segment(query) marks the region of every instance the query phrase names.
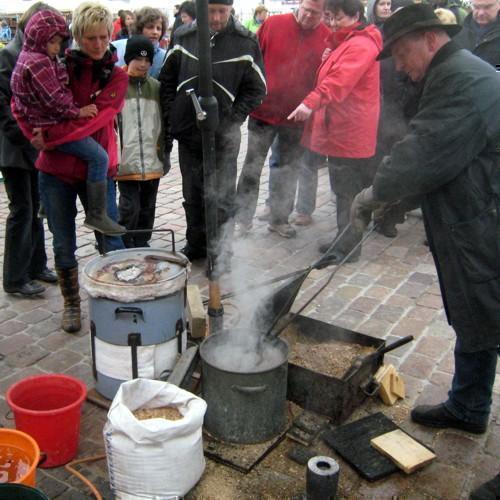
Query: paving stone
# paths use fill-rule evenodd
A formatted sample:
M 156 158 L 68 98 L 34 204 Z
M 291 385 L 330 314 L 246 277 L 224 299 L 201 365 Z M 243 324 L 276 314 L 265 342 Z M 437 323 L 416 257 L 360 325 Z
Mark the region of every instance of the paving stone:
M 6 364 L 12 367 L 16 367 L 20 368 L 32 365 L 50 354 L 50 352 L 36 345 L 28 345 L 22 349 L 6 357 L 5 360 Z
M 469 438 L 467 434 L 459 431 L 446 430 L 437 435 L 434 447 L 435 453 L 440 457 L 440 461 L 450 465 L 459 467 L 468 466 L 475 462 L 477 455 L 481 448 L 481 446 L 476 440 Z
M 72 343 L 75 339 L 75 334 L 69 334 L 61 330 L 59 330 L 52 333 L 38 342 L 40 346 L 48 350 L 55 352 L 57 349 L 65 347 L 67 344 Z
M 428 285 L 432 284 L 435 280 L 435 273 L 430 274 L 418 272 L 414 272 L 416 273 L 412 273 L 408 278 L 408 281 L 411 282 L 419 283 L 421 284 Z
M 417 305 L 422 306 L 428 308 L 439 310 L 443 307 L 442 299 L 440 295 L 435 295 L 427 293 L 428 289 L 425 293 L 416 300 Z
M 464 475 L 461 469 L 437 462 L 433 462 L 418 473 L 419 484 L 422 493 L 426 493 L 430 495 L 434 498 L 453 499 L 459 498 L 465 481 Z
M 42 369 L 48 372 L 62 372 L 69 368 L 78 363 L 82 361 L 82 355 L 74 352 L 67 349 L 57 350 L 53 355 L 42 360 L 37 364 Z
M 31 338 L 27 335 L 23 333 L 19 333 L 14 335 L 10 335 L 3 340 L 0 341 L 0 353 L 6 355 L 14 353 L 20 350 L 27 345 L 31 343 Z
M 453 378 L 452 374 L 439 371 L 435 370 L 432 375 L 432 376 L 430 380 L 432 384 L 441 387 L 448 389 L 451 387 L 452 378 Z
M 46 476 L 41 479 L 37 485 L 49 498 L 58 498 L 64 491 L 68 490 L 68 486 L 62 482 L 49 476 Z
M 404 309 L 406 309 L 414 305 L 415 301 L 405 296 L 395 293 L 387 298 L 385 302 L 386 305 L 391 306 L 395 306 L 400 307 Z
M 31 311 L 22 314 L 18 316 L 18 320 L 28 324 L 35 324 L 45 320 L 52 316 L 51 312 L 45 309 L 38 308 Z
M 404 309 L 401 307 L 386 304 L 382 304 L 375 310 L 373 314 L 373 318 L 378 320 L 385 321 L 391 324 L 395 324 L 401 317 L 404 313 Z
M 12 385 L 20 380 L 30 376 L 42 374 L 45 373 L 35 366 L 30 366 L 15 372 L 16 373 L 12 374 L 12 367 L 10 370 L 11 376 L 3 377 L 0 381 L 0 394 L 5 394 L 6 390 Z
M 17 312 L 11 309 L 6 308 L 2 308 L 1 310 L 0 308 L 0 324 L 1 324 L 17 316 Z
M 426 326 L 426 322 L 415 319 L 405 318 L 401 318 L 395 326 L 391 331 L 391 334 L 401 337 L 409 335 L 413 335 L 416 339 L 422 334 Z
M 12 297 L 12 301 L 10 307 L 13 310 L 19 313 L 26 312 L 37 308 L 43 305 L 43 299 L 37 296 L 33 298 L 25 297 Z
M 14 337 L 14 333 L 15 334 L 24 330 L 25 330 L 27 325 L 23 322 L 16 319 L 12 319 L 3 323 L 1 329 L 2 335 Z
M 364 296 L 368 297 L 380 300 L 380 301 L 385 299 L 386 297 L 392 293 L 391 289 L 379 286 L 373 286 L 369 288 L 364 292 Z
M 397 293 L 408 297 L 414 299 L 418 298 L 426 289 L 427 286 L 417 282 L 413 283 L 405 283 L 397 289 Z
M 344 285 L 339 288 L 337 292 L 337 296 L 341 299 L 351 300 L 358 296 L 361 292 L 362 290 L 361 288 L 347 285 Z
M 428 357 L 416 353 L 412 353 L 401 365 L 401 370 L 403 373 L 411 375 L 417 378 L 426 379 L 430 376 L 432 372 L 435 367 L 435 361 Z
M 374 299 L 366 297 L 359 297 L 352 302 L 349 307 L 352 310 L 356 310 L 362 312 L 366 314 L 370 314 L 377 306 L 379 302 Z
M 500 459 L 500 432 L 493 432 L 488 435 L 486 442 L 485 452 L 491 455 L 497 459 Z
M 375 283 L 378 286 L 382 286 L 382 287 L 394 289 L 398 287 L 401 283 L 401 281 L 400 277 L 388 275 L 383 274 Z
M 388 322 L 375 319 L 371 318 L 366 321 L 359 326 L 359 332 L 372 336 L 379 338 L 384 338 L 391 326 Z
M 417 319 L 428 324 L 432 322 L 432 321 L 436 316 L 436 310 L 424 307 L 415 306 L 415 307 L 410 308 L 406 314 L 406 317 L 410 319 Z
M 440 337 L 430 336 L 425 337 L 420 339 L 416 345 L 415 350 L 419 353 L 427 356 L 437 361 L 442 358 L 446 354 L 449 349 L 449 341 Z
M 454 374 L 454 353 L 450 350 L 441 361 L 438 366 L 438 369 L 446 373 Z

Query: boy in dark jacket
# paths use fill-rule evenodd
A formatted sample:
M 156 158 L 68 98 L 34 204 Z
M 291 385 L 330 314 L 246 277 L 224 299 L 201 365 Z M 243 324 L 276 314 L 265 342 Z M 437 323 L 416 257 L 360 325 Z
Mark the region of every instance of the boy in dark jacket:
M 67 85 L 69 79 L 65 65 L 60 62 L 58 58 L 62 42 L 69 36 L 64 17 L 52 11 L 44 10 L 34 15 L 26 26 L 23 48 L 13 72 L 11 81 L 16 117 L 21 122 L 23 131 L 54 125 L 64 120 L 92 117 L 97 114 L 97 107 L 93 104 L 79 108 L 75 103 L 72 94 Z M 84 224 L 92 229 L 107 233 L 123 233 L 124 228 L 110 219 L 106 212 L 106 179 L 108 167 L 108 157 L 106 152 L 91 136 L 77 141 L 68 142 L 57 146 L 58 150 L 78 157 L 88 162 L 87 189 L 89 201 L 89 208 Z

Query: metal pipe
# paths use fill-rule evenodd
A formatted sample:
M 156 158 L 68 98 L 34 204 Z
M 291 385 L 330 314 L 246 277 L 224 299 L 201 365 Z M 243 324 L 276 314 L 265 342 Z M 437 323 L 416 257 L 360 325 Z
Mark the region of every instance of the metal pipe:
M 208 308 L 209 324 L 210 333 L 216 333 L 222 330 L 223 309 L 220 297 L 220 287 L 215 271 L 216 249 L 218 240 L 217 189 L 215 135 L 218 124 L 218 103 L 213 94 L 212 71 L 211 44 L 208 16 L 208 0 L 196 0 L 198 48 L 199 72 L 199 103 L 203 113 L 197 113 L 199 125 L 201 131 L 202 141 L 204 189 L 205 218 L 207 241 L 208 274 L 210 299 Z

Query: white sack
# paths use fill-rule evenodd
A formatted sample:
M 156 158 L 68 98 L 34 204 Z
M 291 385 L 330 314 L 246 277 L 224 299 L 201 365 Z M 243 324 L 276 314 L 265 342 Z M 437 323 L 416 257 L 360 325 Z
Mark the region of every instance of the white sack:
M 122 383 L 111 405 L 103 432 L 106 449 L 110 486 L 118 500 L 127 500 L 147 498 L 162 500 L 184 496 L 199 480 L 205 468 L 202 439 L 202 427 L 206 404 L 204 400 L 172 384 L 155 380 L 135 379 Z M 184 418 L 174 421 L 161 418 L 137 420 L 131 412 L 141 408 L 157 408 L 166 406 L 176 407 Z

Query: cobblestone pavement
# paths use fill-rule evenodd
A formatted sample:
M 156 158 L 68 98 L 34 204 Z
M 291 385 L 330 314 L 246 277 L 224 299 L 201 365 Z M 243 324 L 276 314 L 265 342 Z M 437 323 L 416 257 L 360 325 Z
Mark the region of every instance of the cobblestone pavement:
M 304 311 L 305 315 L 390 341 L 409 334 L 414 335 L 415 341 L 385 356 L 386 362 L 394 363 L 406 382 L 407 398 L 393 407 L 387 407 L 375 399 L 366 402 L 350 420 L 379 410 L 389 415 L 411 434 L 434 449 L 438 457 L 433 463 L 409 477 L 399 472 L 374 484 L 364 481 L 341 459 L 339 496 L 354 498 L 421 498 L 425 496 L 447 499 L 466 498 L 473 488 L 494 476 L 500 470 L 500 377 L 495 385 L 492 417 L 487 434 L 478 436 L 451 430 L 432 430 L 410 423 L 408 411 L 415 403 L 435 403 L 444 399 L 452 377 L 454 333 L 446 322 L 432 258 L 423 243 L 424 233 L 421 219 L 417 211 L 409 216 L 394 240 L 373 234 L 364 246 L 360 262 L 342 267 L 330 284 Z M 28 299 L 0 293 L 0 423 L 7 427 L 13 427 L 13 421 L 7 419 L 7 405 L 4 398 L 7 388 L 16 381 L 33 374 L 55 372 L 71 374 L 93 387 L 89 348 L 87 302 L 83 301 L 83 329 L 78 335 L 65 334 L 60 328 L 62 302 L 58 287 L 49 285 L 43 297 Z M 317 209 L 311 226 L 297 228 L 298 238 L 287 240 L 267 231 L 265 222 L 254 220 L 254 228 L 248 237 L 236 239 L 233 269 L 244 270 L 253 282 L 306 267 L 319 255 L 316 250 L 318 238 L 326 234 L 333 234 L 335 223 L 335 205 L 331 198 L 326 170 L 321 170 Z M 247 476 L 207 460 L 207 468 L 201 481 L 187 498 L 286 498 L 298 495 L 304 490 L 306 469 L 282 457 L 287 445 L 287 440 Z M 179 167 L 175 157 L 172 170 L 161 182 L 157 208 L 157 228 L 173 228 L 179 245 L 183 245 L 185 227 Z M 38 486 L 51 498 L 76 500 L 90 496 L 86 487 L 63 468 L 38 470 Z M 79 458 L 103 452 L 102 429 L 107 412 L 89 403 L 84 403 Z M 81 266 L 96 255 L 93 234 L 82 226 L 83 216 L 78 215 L 78 256 Z M 95 483 L 105 498 L 111 498 L 105 460 L 80 468 Z M 305 303 L 325 280 L 333 268 L 312 272 L 304 283 L 294 309 Z M 0 248 L 3 249 L 4 228 L 8 207 L 3 185 L 0 185 Z M 206 280 L 203 266 L 193 266 L 190 281 L 200 285 L 206 295 Z M 263 207 L 267 192 L 267 167 L 261 183 L 259 210 Z M 155 235 L 152 246 L 165 248 L 167 237 Z M 51 236 L 47 230 L 49 265 L 53 267 Z M 222 281 L 223 292 L 231 289 L 231 280 L 225 277 Z M 338 459 L 334 452 L 318 445 L 320 450 Z

